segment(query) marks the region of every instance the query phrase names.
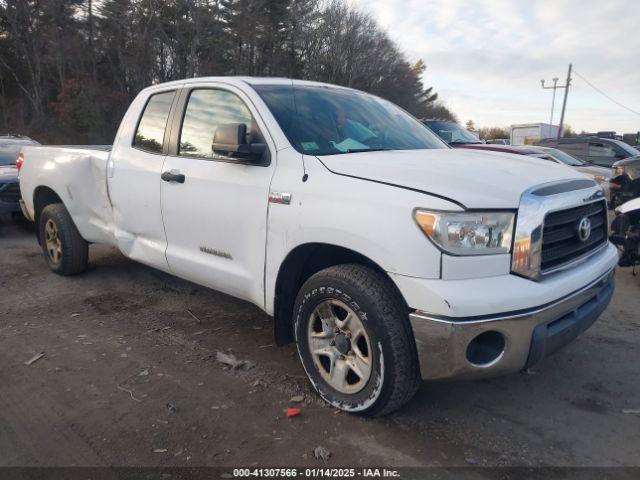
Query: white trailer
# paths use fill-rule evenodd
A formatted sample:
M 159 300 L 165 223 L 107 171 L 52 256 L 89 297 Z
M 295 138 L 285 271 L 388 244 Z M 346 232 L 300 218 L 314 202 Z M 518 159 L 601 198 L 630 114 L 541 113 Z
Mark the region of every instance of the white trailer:
M 512 125 L 510 135 L 511 145 L 528 145 L 533 144 L 540 139 L 557 137 L 559 126 L 543 123 L 534 123 L 532 124 L 526 124 Z

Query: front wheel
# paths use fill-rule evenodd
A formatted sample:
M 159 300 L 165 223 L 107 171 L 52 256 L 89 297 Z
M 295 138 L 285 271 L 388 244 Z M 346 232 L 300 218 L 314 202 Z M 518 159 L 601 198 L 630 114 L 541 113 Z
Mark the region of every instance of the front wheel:
M 296 300 L 294 329 L 299 355 L 309 379 L 320 396 L 331 405 L 345 411 L 375 416 L 387 414 L 399 408 L 413 397 L 419 385 L 420 375 L 416 347 L 404 303 L 388 279 L 376 270 L 360 265 L 350 264 L 330 267 L 311 276 L 301 288 Z
M 66 208 L 62 203 L 47 205 L 40 214 L 39 227 L 39 232 L 41 244 L 46 261 L 50 269 L 55 273 L 62 275 L 73 275 L 85 271 L 88 263 L 88 243 L 82 238 Z

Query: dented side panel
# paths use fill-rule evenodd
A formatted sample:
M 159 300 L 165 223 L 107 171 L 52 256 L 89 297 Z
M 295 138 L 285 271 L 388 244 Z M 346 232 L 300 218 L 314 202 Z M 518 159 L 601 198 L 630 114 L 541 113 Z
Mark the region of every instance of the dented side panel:
M 54 191 L 62 200 L 82 236 L 89 242 L 115 244 L 113 214 L 108 195 L 105 175 L 109 152 L 108 148 L 95 149 L 78 147 L 25 146 L 23 152 L 25 159 L 20 175 L 21 194 L 27 210 L 32 219 L 35 215 L 34 206 L 34 196 L 38 188 L 46 187 Z

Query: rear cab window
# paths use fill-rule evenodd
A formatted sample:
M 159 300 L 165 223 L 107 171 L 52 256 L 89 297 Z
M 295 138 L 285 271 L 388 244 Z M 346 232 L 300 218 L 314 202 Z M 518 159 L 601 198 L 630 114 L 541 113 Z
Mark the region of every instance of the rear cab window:
M 151 95 L 144 109 L 139 121 L 133 141 L 132 147 L 152 153 L 162 153 L 167 122 L 175 94 L 174 90 Z

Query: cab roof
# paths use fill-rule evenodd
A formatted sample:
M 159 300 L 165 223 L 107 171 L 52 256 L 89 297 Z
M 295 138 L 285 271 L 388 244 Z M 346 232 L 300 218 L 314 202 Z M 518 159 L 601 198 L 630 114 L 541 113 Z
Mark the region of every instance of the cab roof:
M 170 86 L 174 86 L 178 87 L 196 83 L 211 82 L 222 82 L 238 86 L 251 85 L 289 85 L 310 86 L 341 89 L 354 90 L 350 88 L 338 85 L 320 82 L 279 77 L 263 77 L 241 76 L 206 76 L 202 77 L 196 77 L 155 84 L 146 88 L 154 88 Z

